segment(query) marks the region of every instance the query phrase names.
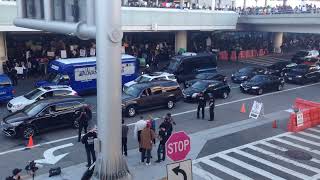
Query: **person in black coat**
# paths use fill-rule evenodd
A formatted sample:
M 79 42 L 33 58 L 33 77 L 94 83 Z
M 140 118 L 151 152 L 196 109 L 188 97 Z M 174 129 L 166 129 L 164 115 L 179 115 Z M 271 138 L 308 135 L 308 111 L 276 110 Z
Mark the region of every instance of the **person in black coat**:
M 215 103 L 215 99 L 213 95 L 210 96 L 209 105 L 209 111 L 210 117 L 209 121 L 213 121 L 214 119 L 214 113 Z
M 164 121 L 163 124 L 162 122 L 159 128 L 159 132 L 158 137 L 160 141 L 157 152 L 158 160 L 157 159 L 156 163 L 160 163 L 161 161 L 165 161 L 166 152 L 165 148 L 165 144 L 168 138 L 167 128 L 166 130 L 167 126 L 168 127 L 165 123 Z M 161 155 L 162 153 L 162 157 L 161 159 Z
M 87 133 L 82 137 L 81 141 L 85 146 L 87 157 L 87 163 L 88 161 L 87 167 L 88 167 L 92 166 L 90 165 L 96 161 L 96 158 L 94 148 L 94 139 L 97 138 L 97 134 L 96 129 L 94 129 L 92 130 Z M 92 162 L 91 161 L 91 156 L 92 158 Z
M 89 119 L 85 109 L 83 108 L 82 107 L 80 114 L 78 118 L 79 127 L 78 136 L 78 142 L 80 142 L 82 130 L 84 129 L 84 132 L 87 133 L 88 123 Z
M 197 116 L 198 120 L 200 118 L 199 114 L 200 112 L 200 108 L 202 112 L 202 119 L 204 119 L 205 115 L 204 110 L 206 105 L 206 101 L 204 95 L 204 93 L 200 92 L 197 97 L 198 104 L 197 111 Z

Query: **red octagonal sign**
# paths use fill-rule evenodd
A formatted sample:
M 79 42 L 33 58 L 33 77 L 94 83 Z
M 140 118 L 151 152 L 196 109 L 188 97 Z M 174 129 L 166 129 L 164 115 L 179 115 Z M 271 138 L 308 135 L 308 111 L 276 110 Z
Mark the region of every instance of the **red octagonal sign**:
M 184 160 L 190 151 L 191 147 L 190 146 L 190 138 L 185 132 L 181 131 L 175 133 L 170 136 L 166 143 L 166 155 L 171 159 L 174 161 L 177 161 Z

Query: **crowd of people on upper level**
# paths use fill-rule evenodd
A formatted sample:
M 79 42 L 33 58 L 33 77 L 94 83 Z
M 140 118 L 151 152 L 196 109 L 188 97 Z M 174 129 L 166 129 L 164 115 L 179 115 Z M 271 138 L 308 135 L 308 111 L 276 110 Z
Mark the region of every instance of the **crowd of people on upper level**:
M 294 14 L 305 13 L 320 13 L 320 8 L 315 5 L 311 4 L 307 4 L 305 5 L 300 5 L 293 8 L 294 7 L 288 6 L 279 6 L 273 7 L 269 6 L 265 7 L 250 7 L 244 8 L 244 9 L 240 7 L 235 10 L 240 14 L 245 15 L 260 15 L 279 14 L 291 14 L 296 13 Z

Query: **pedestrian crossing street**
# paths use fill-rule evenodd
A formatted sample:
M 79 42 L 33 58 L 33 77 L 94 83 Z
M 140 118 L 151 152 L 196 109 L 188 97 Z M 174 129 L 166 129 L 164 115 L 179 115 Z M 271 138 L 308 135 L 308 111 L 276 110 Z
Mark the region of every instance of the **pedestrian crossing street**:
M 296 133 L 285 133 L 265 139 L 257 141 L 241 146 L 230 149 L 214 154 L 197 159 L 193 161 L 193 173 L 205 180 L 231 180 L 235 179 L 246 180 L 262 180 L 266 179 L 277 180 L 294 180 L 298 179 L 309 180 L 320 180 L 320 126 L 314 128 L 310 128 L 304 131 Z M 309 159 L 304 159 L 292 157 L 289 156 L 294 149 L 295 156 L 305 157 L 309 157 Z
M 290 61 L 290 59 L 287 59 L 283 57 L 264 56 L 260 56 L 262 57 L 256 57 L 248 59 L 241 60 L 241 62 L 254 65 L 264 66 L 268 66 L 273 64 L 277 62 L 286 61 Z

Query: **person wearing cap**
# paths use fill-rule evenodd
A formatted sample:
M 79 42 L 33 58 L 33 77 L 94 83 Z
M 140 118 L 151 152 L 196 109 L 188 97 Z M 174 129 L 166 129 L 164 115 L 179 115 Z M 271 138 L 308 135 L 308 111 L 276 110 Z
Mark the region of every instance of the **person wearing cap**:
M 176 125 L 176 123 L 173 119 L 171 113 L 167 113 L 166 116 L 169 120 L 169 122 L 173 124 L 174 125 Z
M 96 128 L 95 128 L 91 130 L 82 137 L 81 141 L 85 146 L 85 148 L 87 156 L 87 167 L 90 167 L 93 162 L 97 161 L 96 160 L 96 157 L 94 147 L 94 139 L 97 138 L 97 132 Z M 91 161 L 91 156 L 92 158 L 92 163 Z
M 145 158 L 147 159 L 146 161 L 146 165 L 150 165 L 151 163 L 150 164 L 151 153 L 153 141 L 155 138 L 155 133 L 151 128 L 151 124 L 149 121 L 146 125 L 146 126 L 141 132 L 140 136 L 141 140 L 140 142 L 141 154 L 141 163 L 144 163 Z
M 204 95 L 204 93 L 202 92 L 200 92 L 197 97 L 198 104 L 197 111 L 197 119 L 201 118 L 200 117 L 199 114 L 200 112 L 200 108 L 202 112 L 202 118 L 203 120 L 205 115 L 204 110 L 206 105 L 206 101 Z
M 210 117 L 209 121 L 213 121 L 214 119 L 214 114 L 215 102 L 215 98 L 211 93 L 209 103 L 209 111 Z
M 162 161 L 165 161 L 166 152 L 165 149 L 165 144 L 168 139 L 169 135 L 168 137 L 167 129 L 166 128 L 168 127 L 166 123 L 167 122 L 162 122 L 160 126 L 159 125 L 159 130 L 158 137 L 160 142 L 159 143 L 158 149 L 157 152 L 158 160 L 154 162 L 159 163 Z M 161 159 L 161 155 L 162 153 L 162 157 Z

